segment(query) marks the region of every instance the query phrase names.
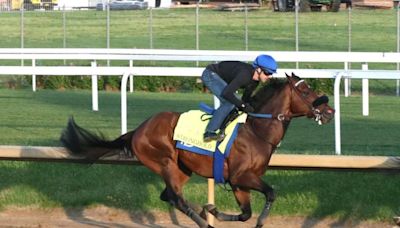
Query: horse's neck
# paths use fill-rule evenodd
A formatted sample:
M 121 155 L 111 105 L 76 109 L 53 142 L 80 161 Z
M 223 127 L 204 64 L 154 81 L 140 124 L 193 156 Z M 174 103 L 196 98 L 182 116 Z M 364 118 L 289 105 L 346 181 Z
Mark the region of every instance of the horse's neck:
M 285 134 L 287 128 L 290 121 L 281 121 L 276 119 L 279 114 L 287 115 L 290 114 L 290 104 L 291 100 L 290 95 L 290 90 L 286 85 L 282 90 L 278 91 L 263 104 L 261 109 L 257 112 L 267 114 L 272 114 L 273 119 L 254 118 L 249 121 L 250 129 L 257 135 L 263 137 L 266 142 L 276 145 L 281 141 Z
M 259 111 L 261 113 L 266 113 L 271 114 L 275 116 L 282 114 L 286 115 L 290 113 L 290 107 L 291 99 L 290 88 L 286 85 L 282 90 L 278 91 L 276 91 L 274 95 L 269 98 L 261 107 Z

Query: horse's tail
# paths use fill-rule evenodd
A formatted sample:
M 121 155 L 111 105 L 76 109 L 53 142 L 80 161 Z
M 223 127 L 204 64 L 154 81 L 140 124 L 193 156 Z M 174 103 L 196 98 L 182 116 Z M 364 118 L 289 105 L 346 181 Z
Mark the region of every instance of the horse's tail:
M 106 140 L 103 134 L 97 135 L 77 125 L 72 117 L 68 121 L 67 127 L 63 131 L 60 138 L 61 143 L 68 149 L 71 154 L 81 156 L 89 163 L 94 163 L 100 158 L 104 156 L 110 156 L 114 155 L 119 154 L 121 150 L 125 148 L 130 149 L 130 140 L 134 132 L 134 131 L 129 132 L 113 140 Z

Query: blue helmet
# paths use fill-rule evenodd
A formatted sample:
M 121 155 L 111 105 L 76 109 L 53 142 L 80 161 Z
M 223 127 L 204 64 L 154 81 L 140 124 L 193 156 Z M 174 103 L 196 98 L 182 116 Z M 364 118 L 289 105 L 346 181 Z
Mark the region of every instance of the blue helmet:
M 274 58 L 268 55 L 260 55 L 254 60 L 253 65 L 254 69 L 255 68 L 259 67 L 260 68 L 265 72 L 269 74 L 271 74 L 276 73 L 276 72 L 278 65 Z

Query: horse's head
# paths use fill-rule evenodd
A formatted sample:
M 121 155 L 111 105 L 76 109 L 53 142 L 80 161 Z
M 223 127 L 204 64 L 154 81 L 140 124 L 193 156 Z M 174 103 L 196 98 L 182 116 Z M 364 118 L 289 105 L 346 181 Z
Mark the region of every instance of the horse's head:
M 299 77 L 292 73 L 292 75 L 286 74 L 292 92 L 291 97 L 291 111 L 294 115 L 297 114 L 303 114 L 310 118 L 314 118 L 318 124 L 324 124 L 329 122 L 334 116 L 335 110 L 328 105 L 329 98 L 324 95 L 319 97 L 316 92 L 312 90 L 308 84 L 303 80 Z

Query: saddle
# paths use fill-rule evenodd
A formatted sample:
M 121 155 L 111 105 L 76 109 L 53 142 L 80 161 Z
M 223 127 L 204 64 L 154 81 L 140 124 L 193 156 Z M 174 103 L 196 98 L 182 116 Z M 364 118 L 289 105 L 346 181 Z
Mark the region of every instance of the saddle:
M 217 183 L 224 183 L 223 172 L 224 161 L 226 157 L 228 157 L 232 146 L 237 136 L 238 130 L 241 124 L 245 122 L 247 117 L 247 113 L 240 113 L 235 110 L 228 115 L 223 125 L 223 130 L 226 136 L 222 142 L 213 141 L 207 142 L 203 142 L 203 134 L 210 118 L 205 118 L 213 113 L 214 109 L 204 104 L 201 104 L 201 109 L 205 111 L 197 110 L 191 110 L 181 114 L 174 130 L 173 140 L 176 140 L 176 148 L 181 149 L 195 153 L 214 157 L 214 178 Z
M 225 118 L 220 127 L 220 130 L 222 134 L 226 135 L 225 132 L 226 127 L 240 115 L 239 112 L 240 111 L 236 108 L 234 108 Z M 199 108 L 207 114 L 203 114 L 202 118 L 206 116 L 212 116 L 215 111 L 215 109 L 211 108 L 211 107 L 204 103 L 200 103 Z M 206 120 L 211 119 L 211 117 L 210 117 L 206 119 L 204 118 Z

